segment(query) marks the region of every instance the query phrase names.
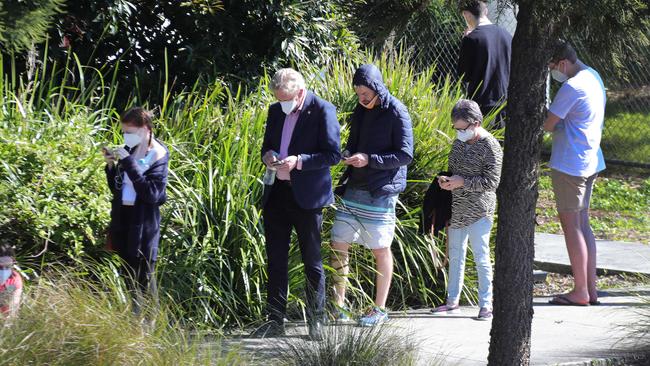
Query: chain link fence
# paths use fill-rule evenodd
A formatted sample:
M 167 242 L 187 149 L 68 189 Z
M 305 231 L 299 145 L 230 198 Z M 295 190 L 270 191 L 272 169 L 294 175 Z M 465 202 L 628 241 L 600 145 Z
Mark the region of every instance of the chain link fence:
M 612 65 L 609 61 L 589 54 L 578 38 L 572 41 L 581 60 L 599 72 L 605 84 L 608 100 L 606 108 L 605 127 L 601 144 L 605 158 L 608 164 L 638 167 L 650 169 L 650 68 L 639 60 L 650 60 L 650 46 L 646 47 L 628 45 L 628 53 L 639 57 L 621 59 L 619 64 Z M 401 34 L 397 35 L 394 43 L 400 45 L 409 52 L 413 66 L 419 70 L 432 66 L 436 67 L 435 82 L 443 80 L 447 77 L 457 80 L 456 68 L 460 44 L 465 24 L 462 18 L 455 9 L 445 7 L 436 10 L 434 14 L 426 13 L 416 15 Z M 514 34 L 516 26 L 516 8 L 498 8 L 491 2 L 489 12 L 491 20 Z M 548 140 L 544 148 L 551 149 Z

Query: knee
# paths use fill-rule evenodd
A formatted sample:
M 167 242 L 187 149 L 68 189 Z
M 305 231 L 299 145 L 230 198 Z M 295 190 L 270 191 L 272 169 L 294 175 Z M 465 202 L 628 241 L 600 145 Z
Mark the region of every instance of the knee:
M 392 253 L 390 249 L 391 248 L 382 248 L 380 249 L 374 249 L 373 252 L 374 255 L 376 260 L 385 262 L 386 261 L 392 261 Z
M 349 249 L 349 244 L 339 243 L 333 243 L 331 244 L 332 250 L 332 260 L 336 261 L 340 261 L 342 262 L 347 261 L 349 254 L 348 255 Z

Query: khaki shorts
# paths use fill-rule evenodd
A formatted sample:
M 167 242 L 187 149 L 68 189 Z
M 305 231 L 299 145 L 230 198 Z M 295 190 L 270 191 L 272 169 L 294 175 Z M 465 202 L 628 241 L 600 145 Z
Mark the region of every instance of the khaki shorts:
M 584 177 L 572 176 L 556 170 L 551 169 L 551 174 L 552 184 L 558 212 L 577 212 L 589 208 L 590 200 L 594 182 L 597 176 L 597 173 L 589 177 Z

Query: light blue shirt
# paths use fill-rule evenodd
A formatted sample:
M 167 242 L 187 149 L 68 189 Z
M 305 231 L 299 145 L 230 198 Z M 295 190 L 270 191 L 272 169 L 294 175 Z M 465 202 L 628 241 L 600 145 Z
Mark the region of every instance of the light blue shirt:
M 605 162 L 600 145 L 604 123 L 604 117 L 606 97 L 605 90 L 602 79 L 596 71 L 590 67 L 586 67 L 564 83 L 557 93 L 548 111 L 559 117 L 561 121 L 557 123 L 553 132 L 551 160 L 549 164 L 551 168 L 573 176 L 588 177 L 605 169 Z

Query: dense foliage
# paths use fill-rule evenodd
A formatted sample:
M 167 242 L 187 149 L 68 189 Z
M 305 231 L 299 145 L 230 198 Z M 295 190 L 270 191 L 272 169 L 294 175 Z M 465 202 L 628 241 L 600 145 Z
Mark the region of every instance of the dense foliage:
M 163 291 L 177 300 L 184 309 L 187 320 L 214 325 L 245 324 L 261 317 L 265 293 L 265 255 L 259 204 L 263 166 L 258 157 L 268 106 L 273 100 L 264 78 L 253 93 L 233 93 L 218 81 L 206 89 L 198 89 L 165 98 L 156 125 L 156 134 L 169 146 L 171 153 L 169 200 L 163 211 L 163 235 L 158 273 Z M 28 87 L 23 83 L 12 84 L 9 76 L 3 78 L 0 140 L 0 153 L 4 162 L 0 167 L 0 223 L 14 220 L 21 261 L 38 271 L 37 261 L 81 259 L 83 253 L 95 254 L 102 246 L 108 215 L 108 197 L 99 149 L 102 144 L 117 142 L 114 121 L 118 112 L 112 104 L 114 87 L 96 80 L 99 74 L 89 68 L 84 90 L 42 79 Z M 461 94 L 459 87 L 448 82 L 437 85 L 431 83 L 432 69 L 416 75 L 402 57 L 386 57 L 374 60 L 383 71 L 388 88 L 408 106 L 414 125 L 415 161 L 410 168 L 408 190 L 401 197 L 395 253 L 397 265 L 390 306 L 397 308 L 437 303 L 444 292 L 444 280 L 440 271 L 442 245 L 416 234 L 422 197 L 433 174 L 445 168 L 452 130 L 448 118 L 452 106 Z M 346 120 L 357 101 L 350 84 L 355 67 L 366 59 L 346 59 L 333 60 L 326 71 L 307 66 L 302 68 L 311 89 L 337 106 L 345 137 L 347 131 Z M 351 304 L 358 309 L 370 303 L 374 281 L 373 262 L 370 252 L 358 249 L 353 252 Z M 304 275 L 298 253 L 295 247 L 291 254 L 290 294 L 291 316 L 302 317 Z M 323 256 L 329 257 L 328 241 L 332 210 L 326 212 Z M 35 259 L 29 258 L 48 246 L 45 254 Z M 333 169 L 335 176 L 341 173 L 341 165 Z

